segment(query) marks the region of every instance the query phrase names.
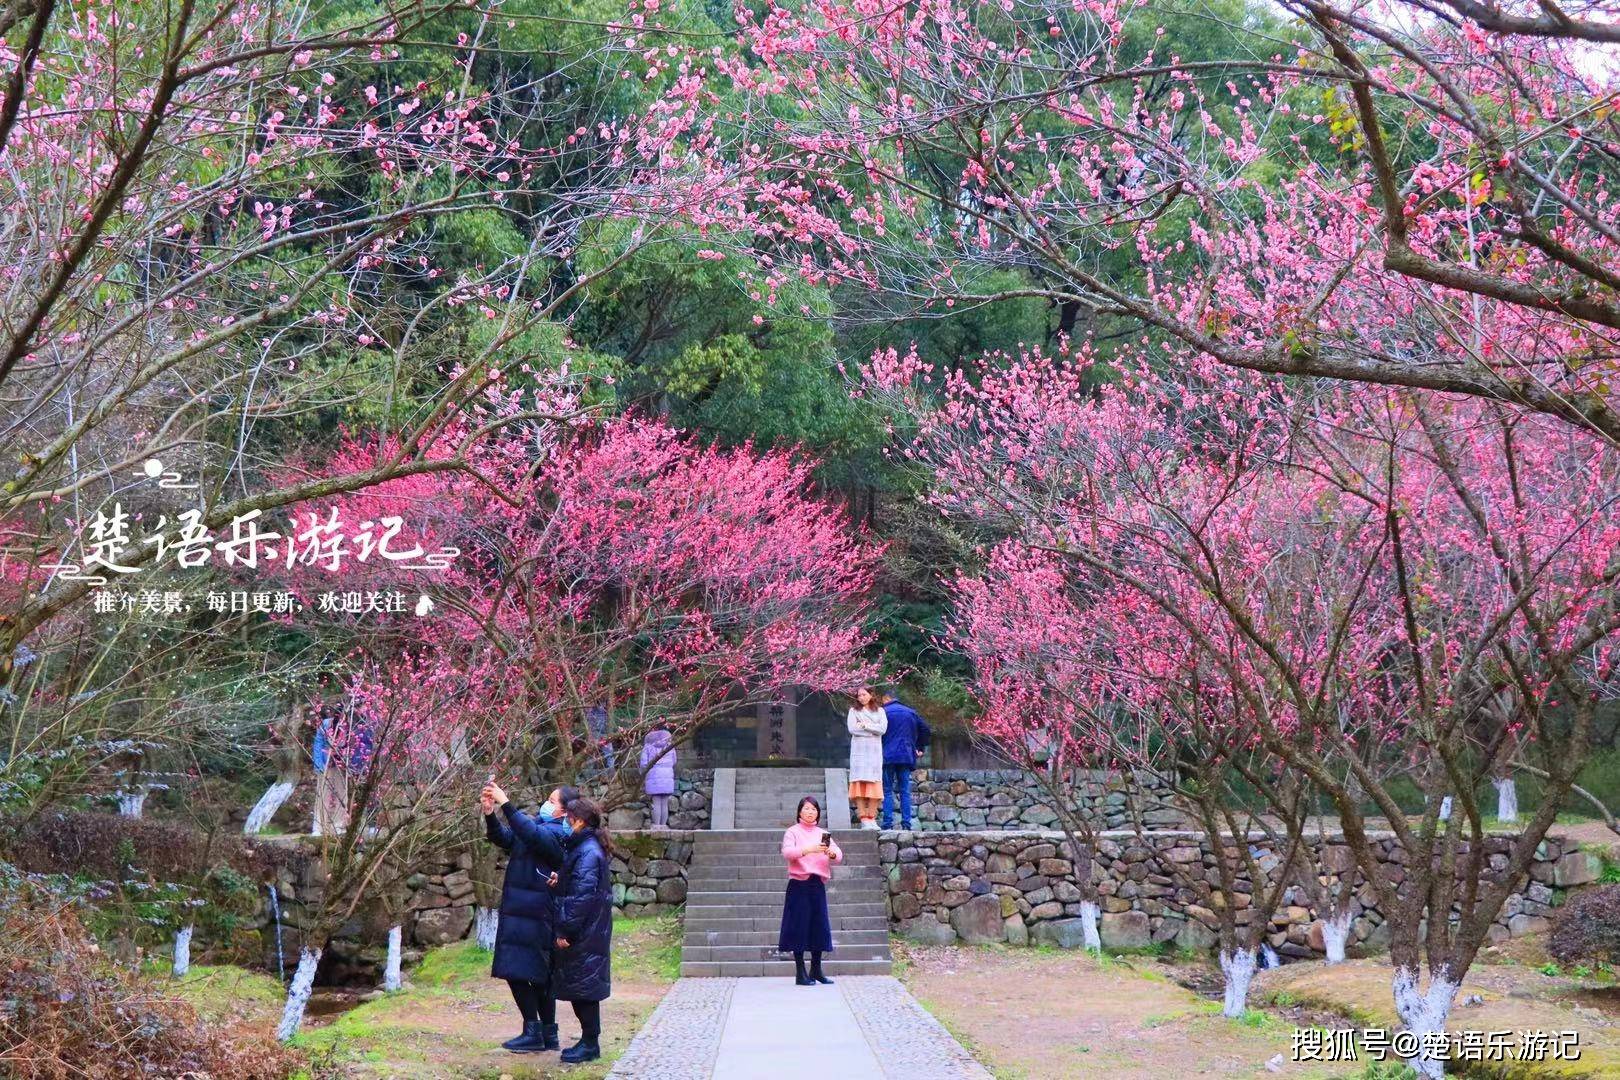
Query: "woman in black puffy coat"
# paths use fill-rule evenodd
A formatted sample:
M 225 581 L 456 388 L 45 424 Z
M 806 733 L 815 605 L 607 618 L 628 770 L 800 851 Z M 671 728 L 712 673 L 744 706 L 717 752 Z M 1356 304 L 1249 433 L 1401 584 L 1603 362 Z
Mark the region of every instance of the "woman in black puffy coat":
M 612 883 L 609 863 L 614 851 L 608 831 L 603 827 L 600 808 L 589 799 L 579 798 L 569 803 L 565 811 L 573 833 L 564 843 L 566 855 L 556 888 L 555 923 L 555 951 L 553 955 L 552 988 L 556 999 L 570 1001 L 583 1033 L 580 1042 L 562 1052 L 561 1061 L 571 1063 L 595 1060 L 600 1056 L 600 1002 L 611 996 Z
M 502 1045 L 516 1054 L 559 1049 L 560 1041 L 555 1016 L 555 994 L 550 991 L 554 931 L 552 882 L 556 880 L 565 858 L 564 842 L 571 834 L 554 819 L 561 816 L 549 800 L 537 820 L 517 809 L 499 786 L 491 782 L 481 795 L 488 839 L 509 854 L 502 891 L 491 975 L 507 981 L 523 1019 L 524 1032 Z

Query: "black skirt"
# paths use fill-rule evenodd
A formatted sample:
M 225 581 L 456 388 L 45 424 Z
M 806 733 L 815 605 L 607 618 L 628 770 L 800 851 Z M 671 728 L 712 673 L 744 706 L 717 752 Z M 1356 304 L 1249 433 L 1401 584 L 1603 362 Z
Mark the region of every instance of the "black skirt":
M 825 883 L 821 877 L 813 875 L 806 880 L 790 879 L 786 887 L 778 948 L 780 952 L 827 952 L 833 950 Z

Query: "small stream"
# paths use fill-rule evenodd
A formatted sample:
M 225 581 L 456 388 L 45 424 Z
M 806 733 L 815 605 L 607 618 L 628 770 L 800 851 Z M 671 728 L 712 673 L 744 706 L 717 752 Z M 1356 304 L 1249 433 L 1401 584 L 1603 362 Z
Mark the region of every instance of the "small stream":
M 363 988 L 353 987 L 318 986 L 312 992 L 305 1010 L 303 1028 L 308 1029 L 329 1025 L 370 998 L 375 992 Z

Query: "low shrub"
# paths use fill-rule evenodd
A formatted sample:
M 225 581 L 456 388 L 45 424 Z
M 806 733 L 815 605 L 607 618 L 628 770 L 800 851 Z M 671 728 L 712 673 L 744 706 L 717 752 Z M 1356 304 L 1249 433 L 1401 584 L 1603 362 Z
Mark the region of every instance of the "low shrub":
M 278 1045 L 269 1032 L 252 1032 L 206 1021 L 190 1006 L 147 978 L 109 961 L 67 904 L 36 894 L 25 884 L 19 889 L 0 890 L 0 1075 L 20 1080 L 64 1080 L 88 1076 L 232 1077 L 244 1080 L 283 1080 L 305 1065 L 293 1052 Z
M 1603 885 L 1574 895 L 1556 914 L 1547 947 L 1550 954 L 1563 963 L 1592 960 L 1609 962 L 1620 961 L 1620 885 Z

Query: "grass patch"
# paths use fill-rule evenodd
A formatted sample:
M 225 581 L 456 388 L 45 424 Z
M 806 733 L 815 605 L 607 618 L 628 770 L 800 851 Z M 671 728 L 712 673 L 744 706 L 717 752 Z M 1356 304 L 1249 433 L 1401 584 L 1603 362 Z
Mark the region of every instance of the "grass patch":
M 421 963 L 409 977 L 411 983 L 418 988 L 445 988 L 464 981 L 490 978 L 491 953 L 477 946 L 474 941 L 468 940 L 433 949 L 425 955 Z
M 210 1020 L 269 1010 L 279 1010 L 284 1000 L 285 992 L 280 982 L 272 975 L 230 965 L 192 965 L 187 974 L 177 981 L 171 974 L 169 961 L 150 957 L 142 966 L 143 973 L 154 980 L 164 989 L 185 1000 Z
M 680 976 L 681 946 L 680 919 L 674 914 L 651 916 L 624 917 L 615 913 L 612 966 L 615 974 L 633 978 L 638 977 L 652 981 L 675 982 Z
M 937 1005 L 929 1000 L 918 997 L 918 1001 L 946 1030 L 956 1040 L 998 1080 L 1027 1080 L 1028 1075 L 1026 1071 L 1020 1068 L 996 1065 L 989 1061 L 982 1050 L 967 1032 L 954 1023 Z

